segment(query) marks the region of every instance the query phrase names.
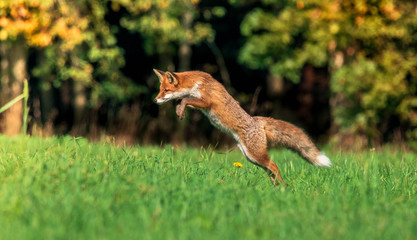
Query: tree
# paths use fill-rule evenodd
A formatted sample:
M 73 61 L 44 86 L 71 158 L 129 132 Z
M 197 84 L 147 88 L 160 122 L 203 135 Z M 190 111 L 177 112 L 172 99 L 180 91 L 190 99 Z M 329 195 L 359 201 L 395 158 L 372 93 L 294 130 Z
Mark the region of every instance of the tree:
M 256 8 L 247 15 L 241 26 L 242 33 L 247 37 L 247 41 L 241 52 L 240 60 L 254 69 L 267 69 L 276 76 L 283 77 L 294 82 L 299 82 L 301 69 L 308 63 L 316 67 L 326 67 L 331 75 L 332 111 L 335 124 L 345 133 L 351 136 L 363 136 L 365 144 L 379 144 L 394 137 L 392 132 L 396 131 L 400 135 L 405 134 L 404 138 L 411 140 L 417 138 L 416 102 L 416 82 L 417 76 L 415 71 L 417 60 L 416 39 L 412 37 L 417 29 L 416 7 L 413 1 L 366 1 L 361 0 L 341 1 L 337 0 L 321 1 L 317 0 L 271 1 L 264 0 L 262 8 Z
M 26 66 L 28 48 L 36 54 L 38 63 L 34 68 L 31 75 L 39 79 L 39 90 L 41 97 L 41 105 L 43 119 L 49 119 L 48 115 L 56 106 L 51 106 L 54 96 L 49 89 L 57 89 L 61 92 L 60 97 L 67 110 L 71 109 L 73 116 L 61 116 L 65 119 L 72 118 L 73 125 L 78 127 L 73 134 L 86 134 L 86 109 L 90 106 L 98 106 L 104 101 L 123 101 L 140 92 L 141 88 L 136 86 L 119 71 L 124 64 L 123 51 L 117 44 L 115 34 L 117 29 L 109 25 L 105 18 L 108 11 L 107 6 L 108 1 L 88 0 L 66 1 L 51 0 L 47 1 L 27 0 L 2 2 L 0 13 L 0 39 L 7 42 L 2 45 L 2 61 L 8 60 L 8 55 L 16 56 L 14 47 L 21 50 L 23 66 Z M 15 82 L 19 87 L 16 91 L 21 91 L 21 83 L 24 77 L 16 79 L 3 74 L 9 78 L 2 80 L 3 85 L 2 92 L 9 92 L 5 87 Z M 5 131 L 16 134 L 20 125 L 12 128 L 11 122 L 17 122 L 12 120 L 8 121 L 10 114 L 3 116 L 6 121 Z M 2 74 L 9 72 L 13 64 L 3 64 Z M 21 68 L 16 71 L 27 77 L 26 69 Z M 21 111 L 14 111 L 14 116 L 20 115 Z
M 58 39 L 52 44 L 48 46 L 40 53 L 42 64 L 39 64 L 33 71 L 34 76 L 41 78 L 43 89 L 39 90 L 43 93 L 48 89 L 55 88 L 61 90 L 61 95 L 71 95 L 71 100 L 63 100 L 64 108 L 71 108 L 74 116 L 69 116 L 72 120 L 72 125 L 77 129 L 72 129 L 74 135 L 82 134 L 86 134 L 87 130 L 87 109 L 99 106 L 104 102 L 109 101 L 119 102 L 129 98 L 138 92 L 138 88 L 120 72 L 120 68 L 124 65 L 123 50 L 117 44 L 116 34 L 117 28 L 110 26 L 106 19 L 106 14 L 108 13 L 107 2 L 92 0 L 83 0 L 72 2 L 72 7 L 85 22 L 85 26 L 82 32 L 82 41 L 78 44 L 74 45 L 70 52 L 66 50 L 66 39 Z M 66 122 L 68 117 L 61 116 Z M 47 104 L 49 101 L 43 101 Z
M 177 55 L 179 58 L 178 71 L 190 70 L 191 46 L 195 45 L 207 40 L 213 41 L 215 33 L 210 24 L 201 21 L 197 21 L 201 13 L 198 5 L 200 0 L 189 0 L 173 1 L 175 0 L 162 1 L 146 0 L 138 2 L 133 1 L 113 0 L 113 9 L 117 10 L 122 6 L 128 11 L 130 15 L 124 17 L 121 21 L 122 26 L 132 31 L 137 32 L 144 36 L 144 48 L 148 54 L 156 54 L 160 55 L 160 64 L 167 69 L 174 70 L 173 57 Z M 219 8 L 214 8 L 208 11 L 215 15 L 220 16 L 225 13 Z
M 191 62 L 192 54 L 192 47 L 197 46 L 206 41 L 214 41 L 215 33 L 208 20 L 211 16 L 220 17 L 225 14 L 224 9 L 219 7 L 200 8 L 200 0 L 148 0 L 138 1 L 112 0 L 112 10 L 127 13 L 121 18 L 120 25 L 131 32 L 139 34 L 143 42 L 142 46 L 148 56 L 147 57 L 153 56 L 158 58 L 158 63 L 154 66 L 163 69 L 173 71 L 184 71 L 189 70 L 193 67 Z M 176 120 L 174 109 L 169 106 L 160 106 L 157 111 L 159 116 L 155 124 L 164 135 L 169 136 L 171 141 L 183 141 L 186 135 L 184 132 L 187 122 L 193 120 L 187 119 L 182 122 Z M 147 83 L 156 86 L 160 83 L 155 79 Z M 155 136 L 156 129 L 153 134 Z
M 19 95 L 22 91 L 23 83 L 24 79 L 28 77 L 26 66 L 29 46 L 37 48 L 44 47 L 52 44 L 55 38 L 59 38 L 65 41 L 64 49 L 67 51 L 72 49 L 74 45 L 78 44 L 83 38 L 81 33 L 86 26 L 86 22 L 64 1 L 59 2 L 55 1 L 19 0 L 21 1 L 2 1 L 0 7 L 0 40 L 2 41 L 0 53 L 1 63 L 2 61 L 1 72 L 2 76 L 1 81 L 2 102 L 6 101 L 12 97 Z M 22 104 L 16 104 L 4 114 L 3 119 L 4 124 L 2 127 L 4 132 L 11 135 L 19 133 L 21 126 Z

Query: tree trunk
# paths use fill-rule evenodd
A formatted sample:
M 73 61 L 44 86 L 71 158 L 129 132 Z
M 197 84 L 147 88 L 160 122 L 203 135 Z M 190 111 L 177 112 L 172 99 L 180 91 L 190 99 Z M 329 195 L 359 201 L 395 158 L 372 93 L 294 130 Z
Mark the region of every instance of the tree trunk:
M 2 106 L 7 103 L 9 97 L 8 94 L 8 86 L 10 79 L 10 71 L 9 66 L 10 66 L 8 54 L 10 50 L 8 49 L 10 48 L 7 42 L 4 42 L 0 43 L 0 92 L 1 90 L 0 99 L 0 106 Z M 0 125 L 0 129 L 3 129 L 3 124 L 1 127 Z M 2 122 L 1 120 L 0 123 Z
M 191 64 L 191 59 L 192 51 L 191 46 L 189 41 L 186 37 L 180 44 L 179 51 L 179 65 L 178 70 L 179 72 L 186 71 L 190 70 Z M 193 21 L 193 14 L 191 9 L 190 9 L 183 14 L 182 19 L 182 27 L 183 25 L 185 31 L 189 31 L 191 29 Z
M 86 135 L 87 131 L 87 120 L 85 114 L 86 114 L 87 98 L 87 92 L 85 87 L 82 83 L 78 81 L 74 81 L 73 86 L 73 99 L 72 97 L 74 112 L 74 123 L 72 131 L 72 134 L 75 136 Z
M 27 71 L 26 67 L 27 59 L 27 49 L 22 40 L 18 40 L 12 43 L 2 43 L 1 50 L 1 71 L 2 69 L 1 88 L 2 104 L 6 103 L 21 94 L 23 90 L 23 84 L 24 80 L 27 76 Z M 5 135 L 15 135 L 21 132 L 22 123 L 23 105 L 22 101 L 20 101 L 3 113 L 2 120 L 3 124 L 1 130 Z

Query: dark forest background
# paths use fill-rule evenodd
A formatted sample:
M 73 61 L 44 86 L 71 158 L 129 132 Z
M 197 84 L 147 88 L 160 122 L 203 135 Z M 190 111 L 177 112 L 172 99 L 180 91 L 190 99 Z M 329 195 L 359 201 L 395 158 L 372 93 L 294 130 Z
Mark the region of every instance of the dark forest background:
M 417 133 L 417 1 L 369 0 L 287 0 L 238 1 L 202 0 L 30 0 L 8 1 L 1 0 L 0 5 L 0 107 L 22 92 L 24 78 L 29 80 L 30 94 L 29 133 L 42 136 L 63 135 L 83 136 L 96 141 L 111 139 L 119 143 L 136 144 L 187 143 L 194 146 L 205 144 L 225 146 L 234 142 L 210 125 L 209 121 L 198 111 L 189 110 L 186 119 L 179 121 L 175 114 L 175 102 L 159 106 L 152 102 L 158 91 L 159 83 L 152 69 L 175 71 L 200 70 L 207 72 L 220 81 L 251 115 L 270 116 L 291 122 L 301 127 L 319 143 L 331 143 L 344 148 L 359 148 L 380 146 L 385 143 L 403 144 L 415 149 Z M 21 102 L 0 115 L 0 132 L 11 135 L 19 133 L 22 126 L 21 116 L 23 109 Z

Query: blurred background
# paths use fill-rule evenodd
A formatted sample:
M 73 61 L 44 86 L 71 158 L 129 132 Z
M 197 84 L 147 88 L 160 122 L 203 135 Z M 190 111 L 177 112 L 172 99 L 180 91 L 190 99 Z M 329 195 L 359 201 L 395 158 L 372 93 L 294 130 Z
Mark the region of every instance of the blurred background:
M 200 70 L 207 72 L 223 84 L 250 114 L 268 116 L 289 121 L 302 128 L 318 143 L 330 143 L 345 149 L 376 147 L 386 144 L 398 144 L 416 149 L 417 129 L 417 2 L 385 0 L 227 0 L 0 0 L 0 107 L 21 93 L 24 79 L 29 79 L 29 134 L 43 136 L 62 135 L 83 136 L 96 142 L 110 137 L 119 143 L 136 144 L 186 143 L 192 146 L 208 145 L 225 146 L 233 144 L 232 140 L 214 128 L 198 110 L 188 110 L 186 119 L 181 121 L 176 118 L 174 102 L 159 106 L 152 102 L 159 89 L 159 83 L 152 69 L 175 71 Z M 19 134 L 22 126 L 22 103 L 20 102 L 0 115 L 0 133 L 10 135 Z

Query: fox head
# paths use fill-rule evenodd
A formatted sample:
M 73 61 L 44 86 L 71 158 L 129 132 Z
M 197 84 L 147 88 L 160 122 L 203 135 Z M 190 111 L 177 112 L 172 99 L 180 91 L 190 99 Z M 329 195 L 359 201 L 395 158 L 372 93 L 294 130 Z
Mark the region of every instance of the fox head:
M 187 76 L 187 72 L 181 73 L 165 72 L 155 69 L 153 69 L 158 78 L 160 82 L 160 91 L 154 100 L 157 104 L 161 104 L 167 102 L 171 100 L 184 98 L 189 96 L 198 97 L 199 93 L 197 89 L 198 85 L 192 81 Z

